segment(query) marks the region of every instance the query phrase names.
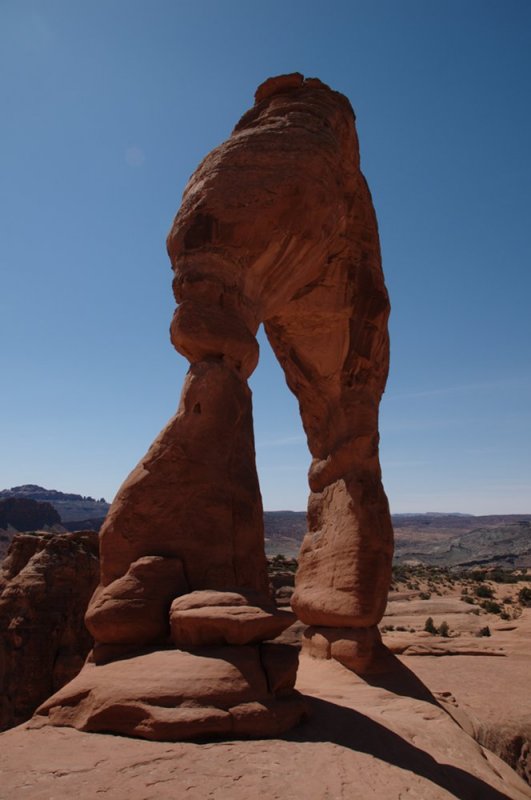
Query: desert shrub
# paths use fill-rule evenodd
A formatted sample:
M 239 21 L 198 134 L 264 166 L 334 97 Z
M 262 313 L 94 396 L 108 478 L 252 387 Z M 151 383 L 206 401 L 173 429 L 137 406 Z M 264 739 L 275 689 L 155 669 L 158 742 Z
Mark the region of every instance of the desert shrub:
M 394 578 L 398 581 L 405 580 L 407 572 L 407 568 L 399 564 L 395 564 L 392 569 Z
M 385 633 L 386 632 L 395 630 L 395 628 L 393 624 L 389 624 L 391 625 L 386 625 L 382 626 L 381 631 Z
M 396 626 L 395 630 L 398 631 L 402 632 L 406 632 L 407 630 L 408 629 L 404 626 Z
M 510 605 L 513 603 L 513 599 L 512 596 L 508 595 L 503 598 L 503 603 Z
M 281 554 L 277 554 L 268 559 L 268 565 L 270 570 L 277 571 L 281 571 L 296 572 L 297 566 L 297 560 L 293 558 L 289 558 Z
M 489 626 L 485 626 L 478 631 L 477 636 L 480 637 L 489 637 L 491 636 L 491 632 Z
M 432 617 L 428 617 L 425 622 L 424 629 L 427 632 L 435 636 L 438 632 L 438 630 L 435 626 Z
M 509 620 L 511 619 L 511 615 L 507 612 L 506 611 L 502 611 L 500 614 L 500 618 L 503 620 Z
M 485 584 L 481 584 L 476 587 L 475 592 L 476 596 L 482 598 L 493 598 L 494 593 L 492 588 Z
M 447 622 L 443 621 L 439 627 L 438 631 L 439 635 L 445 638 L 449 638 L 449 626 Z
M 491 600 L 486 600 L 480 603 L 481 607 L 488 613 L 498 614 L 502 611 L 502 607 L 495 601 Z
M 431 594 L 430 592 L 426 592 L 422 591 L 424 592 L 420 592 L 419 597 L 422 600 L 429 600 L 431 596 Z
M 461 600 L 469 604 L 475 604 L 475 602 L 474 598 L 469 595 L 461 595 Z
M 518 579 L 514 571 L 504 569 L 500 567 L 497 567 L 489 572 L 489 579 L 497 583 L 504 583 L 509 584 L 517 582 Z
M 518 600 L 521 605 L 527 607 L 531 607 L 531 588 L 527 587 L 523 587 L 518 594 Z

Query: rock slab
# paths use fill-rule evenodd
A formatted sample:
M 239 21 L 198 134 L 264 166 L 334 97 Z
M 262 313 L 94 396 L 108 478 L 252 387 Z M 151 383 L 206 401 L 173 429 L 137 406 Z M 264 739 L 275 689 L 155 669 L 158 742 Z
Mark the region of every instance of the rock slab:
M 53 797 L 74 797 L 85 800 L 103 796 L 111 800 L 145 800 L 149 798 L 168 800 L 186 796 L 190 800 L 237 800 L 281 798 L 287 800 L 338 798 L 353 800 L 402 800 L 406 797 L 428 800 L 530 800 L 529 787 L 501 760 L 474 741 L 433 698 L 418 699 L 409 695 L 403 683 L 398 684 L 395 691 L 366 683 L 335 662 L 310 659 L 302 655 L 296 687 L 308 698 L 313 714 L 302 726 L 278 738 L 265 739 L 167 743 L 102 734 L 89 734 L 66 727 L 37 727 L 37 720 L 3 734 L 0 739 L 0 765 L 3 797 L 21 800 L 48 800 Z
M 68 726 L 84 731 L 112 733 L 164 741 L 186 740 L 209 737 L 271 736 L 283 733 L 303 718 L 307 710 L 302 697 L 294 691 L 298 654 L 296 649 L 284 645 L 264 644 L 263 659 L 260 646 L 207 648 L 203 647 L 195 651 L 185 651 L 176 649 L 155 651 L 100 666 L 88 663 L 78 677 L 40 706 L 34 719 L 41 719 L 53 725 Z

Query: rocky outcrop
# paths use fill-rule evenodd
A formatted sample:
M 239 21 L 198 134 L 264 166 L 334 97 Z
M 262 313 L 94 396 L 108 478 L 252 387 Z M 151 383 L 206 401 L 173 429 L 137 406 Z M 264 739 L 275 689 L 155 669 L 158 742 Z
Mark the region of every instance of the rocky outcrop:
M 69 681 L 79 672 L 92 645 L 92 641 L 83 624 L 83 616 L 98 579 L 98 549 L 97 534 L 89 530 L 70 534 L 35 533 L 31 534 L 16 534 L 0 573 L 0 683 L 2 687 L 0 711 L 0 729 L 4 729 L 28 719 L 38 705 L 52 693 Z
M 267 596 L 252 592 L 230 592 L 198 591 L 177 598 L 173 601 L 170 612 L 171 637 L 176 647 L 191 647 L 226 644 L 245 645 L 275 638 L 295 621 L 295 615 L 285 611 L 279 611 Z
M 8 489 L 0 490 L 0 501 L 7 498 L 27 499 L 48 503 L 58 512 L 61 524 L 72 531 L 84 529 L 98 530 L 109 508 L 109 504 L 101 497 L 98 501 L 92 497 L 73 493 L 66 493 L 53 489 L 49 489 L 33 484 L 26 484 Z M 19 528 L 19 530 L 30 530 L 41 526 L 32 525 Z M 96 522 L 95 528 L 86 524 L 82 525 L 82 521 L 88 522 L 88 520 Z
M 171 341 L 191 363 L 177 412 L 117 494 L 101 531 L 101 583 L 87 611 L 87 625 L 97 639 L 96 666 L 87 667 L 76 681 L 40 708 L 50 721 L 86 729 L 124 732 L 123 709 L 134 721 L 125 732 L 157 738 L 186 738 L 217 732 L 255 734 L 285 730 L 304 715 L 304 706 L 293 690 L 297 654 L 266 649 L 262 643 L 288 627 L 294 617 L 269 603 L 261 499 L 256 471 L 249 377 L 258 362 L 257 328 L 262 324 L 298 402 L 313 461 L 310 470 L 309 530 L 303 544 L 292 607 L 302 621 L 312 626 L 348 629 L 341 637 L 342 663 L 370 668 L 382 649 L 375 626 L 383 614 L 391 571 L 392 529 L 378 461 L 378 407 L 388 371 L 388 299 L 381 269 L 377 224 L 367 184 L 360 171 L 354 112 L 346 98 L 318 81 L 296 73 L 269 79 L 257 89 L 254 105 L 237 124 L 229 140 L 208 155 L 189 181 L 166 243 L 175 275 L 173 285 L 178 306 L 171 324 Z M 202 689 L 208 669 L 225 671 L 227 662 L 247 681 L 243 695 L 232 696 L 232 678 L 219 682 L 226 688 L 213 699 Z M 180 682 L 148 683 L 163 658 L 160 674 L 187 673 L 186 692 Z M 235 726 L 235 710 L 245 704 L 242 726 Z M 131 655 L 134 644 L 158 652 Z M 221 712 L 231 714 L 231 726 L 219 723 Z M 216 731 L 206 721 L 215 707 Z M 274 680 L 269 673 L 272 664 L 282 677 Z M 137 707 L 141 696 L 150 708 Z
M 301 699 L 293 690 L 298 662 L 296 651 L 284 645 L 267 644 L 253 647 L 206 647 L 193 651 L 177 649 L 161 650 L 130 657 L 124 662 L 116 661 L 100 666 L 88 664 L 74 680 L 41 706 L 38 713 L 47 717 L 52 724 L 72 726 L 80 730 L 95 732 L 109 732 L 157 740 L 183 740 L 215 736 L 276 736 L 295 724 L 301 719 Z M 279 650 L 272 654 L 271 648 Z
M 13 497 L 0 500 L 0 528 L 6 529 L 9 525 L 19 531 L 37 530 L 45 526 L 52 526 L 61 523 L 61 518 L 57 512 L 49 502 L 40 502 L 30 499 Z

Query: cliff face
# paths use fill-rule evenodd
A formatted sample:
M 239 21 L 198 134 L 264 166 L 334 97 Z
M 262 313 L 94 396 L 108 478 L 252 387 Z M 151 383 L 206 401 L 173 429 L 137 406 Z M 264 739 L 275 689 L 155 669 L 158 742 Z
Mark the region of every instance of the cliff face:
M 16 534 L 0 571 L 0 730 L 16 725 L 30 717 L 37 705 L 75 676 L 82 666 L 92 643 L 83 621 L 84 612 L 98 579 L 98 535 L 90 530 L 67 534 L 27 533 Z
M 61 523 L 71 530 L 93 527 L 92 521 L 90 525 L 86 523 L 93 520 L 99 522 L 93 529 L 98 529 L 109 508 L 109 504 L 101 497 L 98 501 L 92 497 L 73 493 L 67 493 L 53 489 L 49 489 L 33 484 L 26 484 L 8 489 L 0 490 L 0 501 L 5 499 L 12 498 L 49 503 L 59 513 Z M 37 526 L 17 528 L 23 530 L 33 529 Z
M 35 530 L 47 525 L 51 526 L 56 524 L 60 524 L 61 520 L 59 513 L 55 510 L 51 504 L 47 502 L 41 502 L 27 498 L 22 498 L 10 497 L 0 501 L 0 528 L 6 528 L 10 526 L 20 531 Z

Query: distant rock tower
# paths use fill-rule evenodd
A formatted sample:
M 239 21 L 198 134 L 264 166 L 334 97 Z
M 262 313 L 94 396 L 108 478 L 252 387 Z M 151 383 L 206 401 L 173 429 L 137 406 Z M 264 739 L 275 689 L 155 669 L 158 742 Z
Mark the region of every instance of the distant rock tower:
M 101 531 L 101 581 L 87 612 L 86 623 L 96 642 L 92 660 L 75 680 L 39 708 L 55 724 L 162 739 L 180 739 L 216 735 L 272 735 L 292 727 L 304 714 L 304 703 L 294 689 L 298 655 L 289 647 L 272 641 L 295 617 L 276 609 L 269 597 L 263 538 L 262 504 L 256 470 L 249 377 L 258 362 L 257 330 L 261 322 L 298 402 L 312 460 L 309 476 L 308 532 L 303 543 L 292 608 L 308 626 L 304 645 L 313 656 L 335 658 L 358 672 L 379 669 L 386 656 L 376 626 L 384 611 L 391 574 L 392 528 L 378 460 L 378 408 L 388 372 L 388 297 L 381 268 L 377 224 L 367 184 L 360 170 L 354 114 L 348 100 L 319 81 L 296 73 L 269 79 L 257 89 L 254 105 L 237 124 L 230 138 L 207 156 L 189 181 L 168 238 L 177 307 L 171 327 L 172 344 L 191 362 L 177 413 L 120 489 Z

